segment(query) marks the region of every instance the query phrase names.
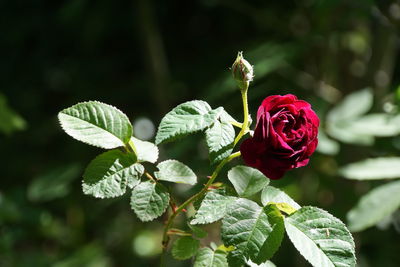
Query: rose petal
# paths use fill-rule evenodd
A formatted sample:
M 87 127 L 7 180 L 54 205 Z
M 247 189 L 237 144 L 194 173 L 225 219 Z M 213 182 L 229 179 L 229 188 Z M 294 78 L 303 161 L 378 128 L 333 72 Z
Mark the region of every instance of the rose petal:
M 316 149 L 318 142 L 317 138 L 319 122 L 319 119 L 312 109 L 309 103 L 303 100 L 298 100 L 296 96 L 289 94 L 284 96 L 276 95 L 270 96 L 264 99 L 258 110 L 256 127 L 254 131 L 254 137 L 245 140 L 242 144 L 240 148 L 245 163 L 250 166 L 258 169 L 271 179 L 278 179 L 282 177 L 286 171 L 295 168 L 304 166 L 308 164 L 309 158 Z

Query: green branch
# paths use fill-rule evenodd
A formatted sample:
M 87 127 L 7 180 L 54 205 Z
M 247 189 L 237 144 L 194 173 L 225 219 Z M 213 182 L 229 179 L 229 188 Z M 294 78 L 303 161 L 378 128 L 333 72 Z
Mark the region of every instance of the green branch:
M 247 93 L 247 89 L 245 90 L 241 90 L 242 100 L 243 104 L 244 118 L 241 130 L 234 140 L 234 147 L 238 143 L 245 133 L 247 133 L 249 129 L 249 117 L 248 106 Z
M 172 227 L 174 220 L 179 213 L 184 209 L 191 203 L 197 200 L 203 196 L 217 177 L 224 165 L 233 159 L 240 156 L 241 155 L 240 151 L 232 154 L 221 162 L 216 168 L 208 181 L 201 191 L 191 197 L 178 207 L 171 215 L 168 219 L 168 220 L 164 229 L 162 244 L 163 246 L 163 252 L 161 262 L 161 266 L 165 266 L 165 256 L 167 249 L 169 238 L 168 232 L 171 227 Z

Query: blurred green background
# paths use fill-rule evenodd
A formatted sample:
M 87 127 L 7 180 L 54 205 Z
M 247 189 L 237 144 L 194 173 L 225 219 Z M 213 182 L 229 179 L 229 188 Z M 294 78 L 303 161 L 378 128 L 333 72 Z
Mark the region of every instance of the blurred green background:
M 76 141 L 65 134 L 59 126 L 56 116 L 60 110 L 82 101 L 97 100 L 116 106 L 126 113 L 133 123 L 136 137 L 152 140 L 154 131 L 164 114 L 179 103 L 194 99 L 207 100 L 212 107 L 223 106 L 239 121 L 242 117 L 240 95 L 230 75 L 229 68 L 238 51 L 244 51 L 245 58 L 255 66 L 255 80 L 249 91 L 250 110 L 254 117 L 258 106 L 267 95 L 292 93 L 312 103 L 321 118 L 321 131 L 331 138 L 321 138 L 320 146 L 307 167 L 291 171 L 282 179 L 271 184 L 284 190 L 302 205 L 319 206 L 346 222 L 346 214 L 357 202 L 359 198 L 383 181 L 357 182 L 345 179 L 337 173 L 340 166 L 370 157 L 399 155 L 400 139 L 398 134 L 378 138 L 353 135 L 349 140 L 344 133 L 327 130 L 326 114 L 348 94 L 369 87 L 373 96 L 371 112 L 397 113 L 396 91 L 400 81 L 399 49 L 400 1 L 372 0 L 354 1 L 324 0 L 270 1 L 214 0 L 188 1 L 139 1 L 79 0 L 61 1 L 39 0 L 2 0 L 0 4 L 0 134 L 3 170 L 0 180 L 0 266 L 157 266 L 159 258 L 163 218 L 150 223 L 140 223 L 129 206 L 129 195 L 115 199 L 101 200 L 82 194 L 81 175 L 85 167 L 101 150 Z M 400 259 L 400 235 L 391 224 L 354 233 L 359 266 L 398 266 Z M 199 184 L 194 187 L 177 186 L 172 188 L 180 202 L 198 190 L 211 172 L 204 140 L 198 135 L 161 147 L 161 159 L 175 158 L 190 166 L 199 175 Z M 278 266 L 310 266 L 293 247 L 287 237 L 272 261 Z M 219 224 L 204 227 L 211 233 L 202 244 L 207 246 L 210 241 L 219 242 Z M 169 266 L 190 266 L 190 261 L 180 262 L 169 259 Z M 218 181 L 227 181 L 224 171 Z

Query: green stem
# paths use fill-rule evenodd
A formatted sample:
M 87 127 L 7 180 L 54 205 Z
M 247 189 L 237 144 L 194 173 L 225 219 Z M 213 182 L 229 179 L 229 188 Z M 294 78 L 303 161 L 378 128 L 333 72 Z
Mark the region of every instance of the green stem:
M 224 165 L 233 159 L 240 156 L 242 154 L 239 152 L 235 152 L 225 159 L 221 161 L 212 174 L 210 178 L 201 191 L 191 197 L 178 207 L 169 217 L 166 223 L 164 230 L 162 242 L 163 248 L 163 253 L 162 251 L 160 266 L 163 267 L 165 266 L 166 262 L 167 249 L 169 241 L 169 232 L 177 215 L 191 203 L 197 200 L 203 196 L 217 177 Z M 247 87 L 241 90 L 242 99 L 244 116 L 244 120 L 241 125 L 241 129 L 239 133 L 236 137 L 234 141 L 234 146 L 239 142 L 243 135 L 247 133 L 249 129 L 249 115 L 248 108 L 247 91 L 249 83 L 247 83 Z M 238 126 L 235 122 L 235 124 L 232 125 Z
M 168 219 L 168 220 L 164 229 L 163 240 L 162 242 L 163 246 L 163 254 L 161 258 L 161 266 L 164 266 L 165 262 L 165 255 L 166 253 L 169 240 L 168 232 L 172 225 L 177 215 L 191 203 L 202 197 L 207 191 L 209 187 L 214 181 L 225 164 L 232 160 L 233 159 L 240 156 L 241 155 L 240 151 L 232 154 L 221 162 L 216 168 L 208 181 L 201 191 L 191 197 L 178 207 L 172 214 Z
M 245 90 L 241 90 L 242 100 L 243 104 L 244 118 L 241 131 L 239 133 L 236 137 L 234 141 L 234 147 L 238 143 L 245 133 L 247 133 L 249 126 L 249 115 L 248 108 L 247 91 L 247 87 Z
M 192 234 L 181 230 L 179 229 L 175 229 L 171 228 L 168 232 L 167 234 L 170 235 L 185 236 L 192 236 Z
M 131 138 L 127 144 L 125 144 L 125 150 L 129 153 L 133 153 L 137 158 L 137 151 L 135 146 Z
M 232 121 L 229 122 L 229 123 L 236 127 L 241 128 L 243 127 L 243 124 L 238 122 Z

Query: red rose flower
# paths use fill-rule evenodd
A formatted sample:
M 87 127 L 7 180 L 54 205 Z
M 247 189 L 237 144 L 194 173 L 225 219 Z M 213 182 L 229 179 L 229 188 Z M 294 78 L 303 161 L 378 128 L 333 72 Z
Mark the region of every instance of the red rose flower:
M 268 177 L 272 179 L 280 179 L 288 170 L 304 166 L 308 164 L 309 158 L 316 148 L 318 143 L 317 136 L 319 123 L 319 119 L 308 102 L 302 100 L 298 100 L 296 96 L 290 94 L 282 96 L 280 95 L 275 95 L 265 98 L 258 110 L 257 115 L 257 122 L 253 137 L 245 140 L 241 145 L 240 150 L 245 163 L 250 166 L 258 169 Z

